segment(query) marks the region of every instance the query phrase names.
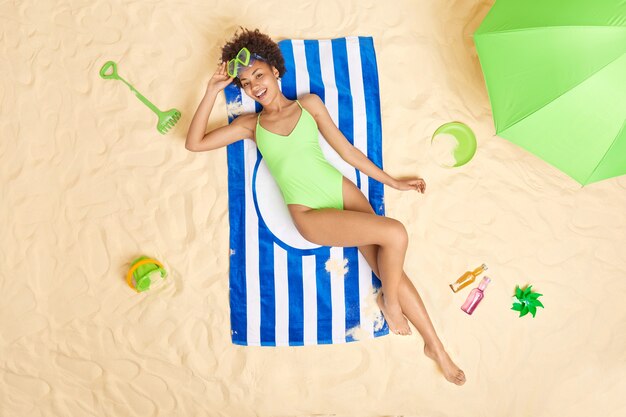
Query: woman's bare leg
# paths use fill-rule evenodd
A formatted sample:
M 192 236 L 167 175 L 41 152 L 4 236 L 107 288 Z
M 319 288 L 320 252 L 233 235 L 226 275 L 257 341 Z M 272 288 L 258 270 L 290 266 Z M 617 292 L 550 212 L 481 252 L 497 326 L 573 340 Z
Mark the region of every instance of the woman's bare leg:
M 382 280 L 383 290 L 377 300 L 378 305 L 386 319 L 391 319 L 390 325 L 395 329 L 400 330 L 395 332 L 405 336 L 411 334 L 410 328 L 406 322 L 399 299 L 399 288 L 402 281 L 403 269 L 404 261 L 408 243 L 408 236 L 405 244 L 404 236 L 396 238 L 404 240 L 395 245 L 377 246 L 377 264 L 381 275 L 388 279 L 392 280 L 388 285 Z M 402 319 L 402 327 L 399 328 L 398 320 Z M 394 301 L 389 304 L 388 301 Z
M 447 380 L 461 386 L 465 381 L 465 374 L 451 360 L 436 332 L 420 296 L 413 284 L 403 270 L 402 279 L 398 287 L 400 305 L 403 313 L 416 328 L 424 340 L 424 351 L 427 356 L 435 361 L 441 368 Z M 343 186 L 344 208 L 374 214 L 372 207 L 360 190 L 349 180 L 344 179 Z M 376 275 L 380 278 L 378 262 L 379 248 L 375 245 L 363 245 L 358 248 Z M 384 292 L 384 281 L 381 277 L 383 284 L 383 294 Z
M 404 259 L 408 243 L 408 235 L 403 225 L 397 220 L 373 214 L 356 211 L 332 209 L 310 209 L 304 206 L 290 205 L 289 209 L 295 225 L 303 237 L 311 242 L 328 246 L 350 247 L 374 244 L 381 248 L 376 252 L 378 268 L 383 279 L 384 302 L 379 304 L 391 330 L 395 333 L 403 335 L 410 334 L 410 328 L 400 306 L 398 288 L 402 279 Z
M 424 349 L 424 353 L 438 364 L 441 368 L 447 380 L 458 385 L 464 384 L 465 380 L 464 372 L 454 363 L 446 352 L 441 341 L 438 336 L 427 312 L 424 304 L 414 285 L 403 270 L 402 274 L 403 276 L 399 289 L 399 298 L 402 310 L 404 314 L 415 327 L 423 338 L 425 344 Z M 366 245 L 358 248 L 374 272 L 378 277 L 378 258 L 377 253 L 379 251 L 376 245 Z

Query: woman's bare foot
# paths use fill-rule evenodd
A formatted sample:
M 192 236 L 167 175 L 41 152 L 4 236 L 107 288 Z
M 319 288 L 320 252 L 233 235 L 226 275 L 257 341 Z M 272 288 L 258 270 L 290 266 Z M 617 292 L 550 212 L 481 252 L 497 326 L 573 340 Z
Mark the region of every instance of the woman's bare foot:
M 377 297 L 377 303 L 385 319 L 388 323 L 391 331 L 396 334 L 403 335 L 411 335 L 411 330 L 406 319 L 403 314 L 399 304 L 395 306 L 391 305 L 387 305 L 383 297 L 382 290 Z
M 464 372 L 454 363 L 445 351 L 443 347 L 438 348 L 434 348 L 428 345 L 424 345 L 424 354 L 430 358 L 438 364 L 447 380 L 458 385 L 463 385 L 466 380 Z

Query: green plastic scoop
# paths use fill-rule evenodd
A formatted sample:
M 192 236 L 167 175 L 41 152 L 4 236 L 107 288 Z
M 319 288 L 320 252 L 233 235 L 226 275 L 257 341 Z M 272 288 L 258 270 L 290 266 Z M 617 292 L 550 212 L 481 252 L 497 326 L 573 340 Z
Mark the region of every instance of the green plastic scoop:
M 173 108 L 164 112 L 161 111 L 140 93 L 129 83 L 118 75 L 116 62 L 108 61 L 102 67 L 100 71 L 100 76 L 104 79 L 116 79 L 125 83 L 143 103 L 151 109 L 158 117 L 157 130 L 162 134 L 167 133 L 177 122 L 181 118 L 181 112 Z M 112 71 L 107 74 L 110 69 Z

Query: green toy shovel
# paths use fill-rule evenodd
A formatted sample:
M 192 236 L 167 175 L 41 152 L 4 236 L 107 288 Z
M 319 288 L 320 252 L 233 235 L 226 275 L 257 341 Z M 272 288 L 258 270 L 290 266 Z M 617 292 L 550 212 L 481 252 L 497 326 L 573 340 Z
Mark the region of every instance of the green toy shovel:
M 118 75 L 116 62 L 108 61 L 102 67 L 100 71 L 100 76 L 104 79 L 116 79 L 125 83 L 143 103 L 151 109 L 158 117 L 157 130 L 162 134 L 167 133 L 177 122 L 181 118 L 181 112 L 173 108 L 164 112 L 162 112 L 125 80 Z M 106 73 L 110 70 L 112 71 L 108 74 Z

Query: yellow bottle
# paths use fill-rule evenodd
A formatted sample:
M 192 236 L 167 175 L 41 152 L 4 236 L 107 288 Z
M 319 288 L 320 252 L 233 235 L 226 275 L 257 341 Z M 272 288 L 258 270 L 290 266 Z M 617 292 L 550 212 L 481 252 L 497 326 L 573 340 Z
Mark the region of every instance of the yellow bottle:
M 455 293 L 474 282 L 477 276 L 488 269 L 486 264 L 482 264 L 481 266 L 477 268 L 473 271 L 468 271 L 464 273 L 461 277 L 454 282 L 455 283 L 450 284 L 450 287 Z

